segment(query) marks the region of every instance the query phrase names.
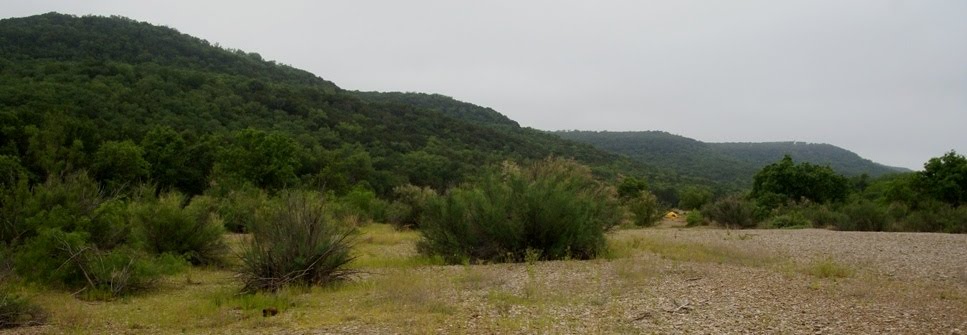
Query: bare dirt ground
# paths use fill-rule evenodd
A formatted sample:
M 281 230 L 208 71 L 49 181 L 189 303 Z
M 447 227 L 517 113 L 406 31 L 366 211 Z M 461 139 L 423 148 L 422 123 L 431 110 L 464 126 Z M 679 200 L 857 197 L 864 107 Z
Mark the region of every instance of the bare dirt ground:
M 118 302 L 75 302 L 64 296 L 40 296 L 40 300 L 52 313 L 50 325 L 11 331 L 15 333 L 267 333 L 310 334 L 456 333 L 479 334 L 529 333 L 626 334 L 961 334 L 967 331 L 967 235 L 845 232 L 821 230 L 732 230 L 701 228 L 680 228 L 680 222 L 666 222 L 656 228 L 623 230 L 611 233 L 609 257 L 590 261 L 556 261 L 513 264 L 447 266 L 433 265 L 415 254 L 416 232 L 401 233 L 382 228 L 370 228 L 361 240 L 359 266 L 366 274 L 340 287 L 283 293 L 281 297 L 257 299 L 233 297 L 237 285 L 226 271 L 196 271 L 191 279 L 176 279 L 162 292 Z M 281 307 L 280 315 L 263 319 L 259 309 L 269 305 Z

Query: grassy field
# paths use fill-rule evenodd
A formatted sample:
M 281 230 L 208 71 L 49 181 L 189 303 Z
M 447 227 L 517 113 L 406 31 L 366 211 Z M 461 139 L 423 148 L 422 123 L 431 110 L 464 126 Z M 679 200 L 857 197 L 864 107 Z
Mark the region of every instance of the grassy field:
M 389 225 L 373 224 L 362 227 L 353 267 L 360 272 L 353 280 L 326 288 L 294 288 L 275 294 L 239 295 L 240 284 L 227 269 L 196 269 L 167 279 L 157 290 L 115 301 L 99 302 L 78 300 L 69 293 L 27 287 L 26 293 L 51 313 L 47 325 L 4 331 L 15 334 L 54 333 L 106 334 L 147 333 L 631 333 L 749 332 L 762 333 L 851 333 L 855 332 L 944 333 L 967 329 L 967 271 L 955 262 L 925 272 L 895 267 L 873 250 L 869 257 L 856 254 L 855 245 L 835 242 L 844 233 L 810 230 L 788 231 L 738 231 L 670 228 L 622 230 L 609 234 L 610 251 L 606 258 L 589 261 L 561 261 L 508 264 L 443 266 L 439 260 L 418 256 L 414 246 L 420 235 L 411 231 L 395 231 Z M 946 251 L 929 248 L 955 248 L 947 257 L 957 257 L 967 252 L 967 240 L 955 235 L 913 233 L 910 245 L 900 247 L 939 257 Z M 796 242 L 818 237 L 833 241 L 834 247 L 814 249 L 814 244 Z M 263 318 L 263 308 L 279 309 L 279 315 Z M 846 241 L 867 235 L 856 234 L 843 237 Z M 231 236 L 233 243 L 240 243 L 245 237 Z M 926 264 L 936 260 L 920 256 Z M 938 238 L 944 243 L 926 244 Z

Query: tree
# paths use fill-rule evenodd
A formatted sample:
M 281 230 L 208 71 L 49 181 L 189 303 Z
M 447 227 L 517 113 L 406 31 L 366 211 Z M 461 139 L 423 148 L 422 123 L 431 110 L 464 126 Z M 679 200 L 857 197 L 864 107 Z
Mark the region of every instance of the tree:
M 150 165 L 150 177 L 163 188 L 174 187 L 181 188 L 186 185 L 185 181 L 189 174 L 186 170 L 188 163 L 187 145 L 184 139 L 170 127 L 158 126 L 147 133 L 141 143 L 145 151 L 145 159 Z
M 647 183 L 644 179 L 640 179 L 633 177 L 628 176 L 622 179 L 617 188 L 617 191 L 620 198 L 625 199 L 630 199 L 638 197 L 641 193 L 643 191 L 647 190 Z
M 124 141 L 112 141 L 104 142 L 99 148 L 94 157 L 93 170 L 95 177 L 113 187 L 139 182 L 148 176 L 150 164 L 144 159 L 144 153 L 142 148 L 130 140 Z
M 700 208 L 707 203 L 708 203 L 712 196 L 712 192 L 708 188 L 695 186 L 691 186 L 683 189 L 679 197 L 679 208 L 687 210 L 691 210 Z
M 933 158 L 924 164 L 924 170 L 920 172 L 916 180 L 916 184 L 920 190 L 931 197 L 954 206 L 958 206 L 967 202 L 967 158 L 958 154 L 954 151 L 950 151 L 942 156 Z
M 234 133 L 227 147 L 221 151 L 215 165 L 215 169 L 217 174 L 235 182 L 250 183 L 256 186 L 273 190 L 278 190 L 288 185 L 295 185 L 298 181 L 295 173 L 301 152 L 301 148 L 291 139 L 282 134 L 266 132 L 249 128 Z
M 847 178 L 837 174 L 829 166 L 819 166 L 808 163 L 795 164 L 788 154 L 780 161 L 766 166 L 755 175 L 751 196 L 757 199 L 760 203 L 769 207 L 774 207 L 792 201 L 808 200 L 819 203 L 840 202 L 845 200 L 850 190 L 850 184 Z

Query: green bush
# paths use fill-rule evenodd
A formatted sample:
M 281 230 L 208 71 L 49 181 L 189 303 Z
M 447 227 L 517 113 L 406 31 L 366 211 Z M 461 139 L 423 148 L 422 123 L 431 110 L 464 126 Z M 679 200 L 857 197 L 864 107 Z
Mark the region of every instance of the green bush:
M 441 257 L 449 263 L 458 263 L 468 261 L 523 261 L 528 253 L 539 253 L 543 259 L 563 259 L 567 258 L 590 259 L 600 254 L 605 248 L 604 232 L 620 222 L 621 212 L 613 189 L 604 186 L 593 179 L 588 168 L 567 160 L 547 159 L 523 168 L 507 163 L 500 169 L 491 169 L 476 182 L 452 189 L 445 195 L 428 200 L 421 224 L 422 239 L 417 246 L 422 253 Z
M 373 191 L 366 187 L 358 185 L 349 192 L 338 199 L 338 206 L 334 206 L 333 211 L 337 218 L 348 218 L 352 217 L 357 220 L 364 222 L 371 221 L 385 221 L 387 214 L 387 208 L 389 205 L 383 200 L 379 199 Z
M 661 219 L 663 215 L 663 209 L 660 205 L 656 196 L 648 191 L 641 191 L 639 195 L 626 201 L 626 207 L 633 215 L 633 221 L 637 227 L 648 227 L 657 224 Z
M 211 204 L 204 201 L 195 201 L 187 207 L 182 206 L 185 201 L 184 195 L 174 192 L 164 194 L 157 200 L 131 204 L 130 214 L 140 234 L 140 241 L 145 247 L 147 251 L 157 254 L 170 253 L 182 256 L 193 264 L 220 264 L 227 249 L 223 236 L 224 230 L 223 223 L 217 216 L 210 212 Z
M 2 279 L 0 279 L 0 329 L 4 329 L 25 326 L 42 324 L 46 318 L 46 312 L 42 309 L 17 292 L 3 284 Z
M 840 225 L 849 219 L 848 216 L 840 212 L 834 210 L 830 207 L 826 205 L 814 205 L 810 206 L 807 206 L 802 209 L 802 213 L 811 224 L 814 227 L 835 227 Z
M 855 200 L 845 205 L 842 209 L 842 213 L 847 217 L 835 227 L 840 230 L 855 231 L 882 231 L 888 229 L 890 222 L 889 215 L 886 208 L 870 201 L 864 199 L 862 200 Z
M 30 190 L 22 183 L 17 187 L 5 190 L 2 194 L 3 198 L 3 205 L 0 213 L 2 241 L 12 245 L 36 235 L 40 229 L 56 228 L 65 231 L 81 231 L 94 225 L 92 222 L 99 207 L 106 200 L 102 195 L 99 185 L 84 172 L 63 176 L 51 176 L 45 183 L 37 185 Z
M 698 210 L 693 210 L 687 213 L 686 220 L 687 226 L 692 227 L 701 225 L 705 223 L 704 215 Z
M 407 227 L 415 227 L 419 226 L 423 212 L 428 201 L 438 195 L 434 190 L 428 187 L 421 187 L 409 184 L 394 187 L 394 192 L 396 199 L 388 209 L 387 217 L 389 222 L 398 228 Z
M 228 194 L 221 198 L 217 208 L 218 215 L 224 220 L 225 228 L 232 232 L 239 233 L 243 233 L 248 231 L 248 227 L 252 225 L 255 220 L 256 212 L 268 202 L 268 196 L 263 190 L 253 187 L 245 187 L 230 191 L 229 190 Z
M 772 217 L 769 221 L 769 226 L 772 228 L 805 228 L 811 226 L 811 221 L 802 213 L 798 211 L 789 211 L 789 212 Z
M 702 213 L 711 220 L 725 226 L 733 228 L 752 228 L 756 226 L 758 222 L 755 203 L 734 195 L 726 197 L 707 205 L 702 209 Z
M 898 229 L 905 231 L 930 232 L 967 233 L 967 206 L 954 207 L 938 201 L 925 201 L 923 207 L 917 210 L 909 212 L 898 224 Z
M 685 187 L 679 196 L 679 208 L 685 210 L 690 210 L 699 209 L 709 202 L 712 197 L 712 193 L 709 189 L 701 187 Z
M 119 296 L 131 292 L 151 287 L 161 276 L 175 273 L 183 267 L 184 261 L 177 257 L 166 255 L 152 257 L 132 248 L 124 247 L 103 251 L 91 244 L 87 243 L 87 234 L 80 232 L 67 233 L 55 228 L 42 230 L 37 236 L 29 240 L 15 255 L 15 266 L 18 274 L 26 280 L 71 288 L 83 287 L 89 297 L 99 298 Z
M 291 284 L 312 285 L 321 285 L 341 280 L 352 274 L 351 270 L 346 269 L 346 265 L 353 259 L 350 254 L 355 228 L 342 222 L 335 221 L 326 211 L 322 196 L 317 193 L 301 191 L 291 191 L 283 193 L 258 213 L 255 223 L 251 226 L 252 238 L 240 253 L 242 266 L 239 271 L 245 292 L 274 291 Z

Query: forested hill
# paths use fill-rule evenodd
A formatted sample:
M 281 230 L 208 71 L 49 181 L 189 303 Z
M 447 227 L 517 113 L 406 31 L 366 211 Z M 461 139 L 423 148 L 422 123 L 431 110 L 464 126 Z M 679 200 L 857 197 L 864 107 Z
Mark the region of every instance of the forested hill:
M 828 165 L 838 172 L 848 176 L 867 174 L 871 176 L 878 176 L 890 173 L 907 171 L 906 169 L 890 167 L 863 158 L 852 152 L 832 145 L 796 142 L 742 143 L 707 143 L 681 136 L 659 131 L 622 132 L 574 131 L 559 131 L 553 133 L 563 138 L 590 144 L 598 148 L 622 155 L 663 168 L 673 169 L 683 175 L 713 180 L 720 183 L 736 185 L 747 185 L 755 173 L 764 166 L 780 159 L 787 153 L 796 160 L 822 165 Z
M 501 125 L 517 128 L 520 124 L 492 109 L 456 100 L 450 97 L 438 94 L 391 92 L 370 92 L 354 91 L 353 94 L 368 102 L 378 103 L 408 105 L 436 111 L 455 118 L 483 125 Z
M 344 192 L 355 185 L 367 185 L 386 195 L 394 186 L 409 183 L 444 188 L 464 179 L 482 166 L 506 160 L 538 159 L 551 155 L 575 158 L 605 176 L 623 174 L 643 176 L 657 184 L 668 185 L 687 181 L 675 175 L 591 147 L 518 125 L 495 111 L 435 95 L 348 92 L 311 73 L 261 59 L 257 54 L 225 49 L 175 30 L 119 17 L 75 16 L 52 13 L 32 17 L 0 20 L 0 152 L 3 163 L 15 160 L 36 183 L 50 175 L 85 169 L 104 183 L 121 185 L 147 181 L 197 194 L 211 185 L 250 183 L 268 190 L 300 185 Z

